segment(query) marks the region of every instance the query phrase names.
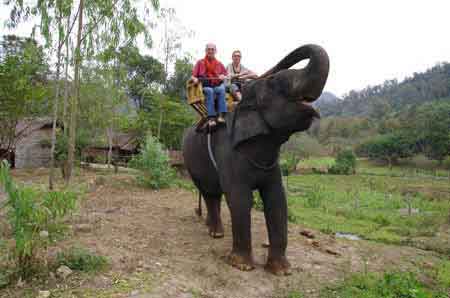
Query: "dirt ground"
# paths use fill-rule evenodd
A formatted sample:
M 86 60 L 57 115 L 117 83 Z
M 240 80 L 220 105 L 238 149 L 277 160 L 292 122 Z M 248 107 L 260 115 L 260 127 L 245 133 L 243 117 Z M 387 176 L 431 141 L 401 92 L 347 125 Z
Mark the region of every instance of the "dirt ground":
M 42 285 L 39 289 L 52 291 L 52 297 L 127 297 L 142 298 L 165 297 L 218 297 L 237 298 L 285 297 L 290 290 L 299 290 L 306 297 L 317 297 L 319 289 L 342 278 L 348 273 L 358 271 L 380 271 L 388 269 L 405 269 L 436 260 L 432 253 L 408 247 L 393 246 L 364 241 L 339 240 L 314 230 L 315 239 L 309 239 L 299 233 L 307 227 L 289 224 L 289 240 L 287 254 L 293 268 L 292 275 L 285 277 L 274 276 L 264 271 L 263 267 L 267 255 L 266 240 L 266 231 L 263 213 L 252 211 L 252 231 L 254 255 L 257 266 L 252 272 L 242 272 L 227 265 L 225 259 L 231 248 L 231 230 L 230 217 L 224 202 L 222 214 L 226 236 L 222 239 L 212 239 L 208 235 L 204 220 L 196 215 L 194 210 L 197 206 L 196 195 L 184 189 L 150 190 L 136 186 L 132 176 L 123 174 L 98 178 L 93 172 L 85 176 L 89 190 L 78 211 L 69 222 L 74 228 L 73 235 L 49 251 L 53 254 L 64 248 L 78 246 L 109 258 L 111 265 L 107 270 L 93 276 L 75 275 L 58 285 Z

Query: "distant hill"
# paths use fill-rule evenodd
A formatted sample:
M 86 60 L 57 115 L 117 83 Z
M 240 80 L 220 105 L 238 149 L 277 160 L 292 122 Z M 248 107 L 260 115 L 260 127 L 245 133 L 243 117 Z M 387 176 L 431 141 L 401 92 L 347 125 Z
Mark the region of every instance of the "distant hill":
M 339 98 L 334 94 L 330 92 L 324 91 L 321 95 L 313 104 L 313 106 L 319 110 L 322 117 L 333 116 L 336 112 L 336 110 L 340 110 L 340 105 L 342 101 L 343 100 Z
M 360 91 L 353 90 L 344 96 L 342 100 L 338 98 L 333 94 L 329 92 L 324 92 L 315 105 L 320 111 L 321 117 L 332 116 L 360 116 L 374 118 L 379 118 L 392 112 L 397 113 L 412 105 L 419 105 L 431 101 L 444 98 L 450 98 L 450 63 L 440 63 L 422 73 L 416 73 L 399 83 L 396 79 L 391 80 L 387 80 L 382 84 L 371 87 L 371 85 Z

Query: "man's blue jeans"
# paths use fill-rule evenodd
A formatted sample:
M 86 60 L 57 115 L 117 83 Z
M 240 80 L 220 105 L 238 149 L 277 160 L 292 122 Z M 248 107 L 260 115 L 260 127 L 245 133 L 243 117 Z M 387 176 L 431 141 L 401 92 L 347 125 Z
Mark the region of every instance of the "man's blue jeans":
M 225 97 L 225 87 L 223 83 L 215 87 L 203 87 L 203 91 L 205 95 L 206 99 L 206 104 L 208 113 L 208 117 L 212 117 L 217 115 L 214 98 L 217 96 L 218 104 L 218 112 L 221 113 L 226 113 L 227 111 L 227 107 Z

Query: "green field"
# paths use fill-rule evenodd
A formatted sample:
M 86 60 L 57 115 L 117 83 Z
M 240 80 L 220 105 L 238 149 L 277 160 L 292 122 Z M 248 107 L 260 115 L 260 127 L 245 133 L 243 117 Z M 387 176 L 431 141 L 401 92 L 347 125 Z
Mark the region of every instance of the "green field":
M 435 161 L 426 160 L 423 156 L 419 156 L 411 160 L 404 160 L 399 164 L 393 166 L 391 170 L 385 165 L 381 163 L 377 163 L 366 159 L 358 159 L 357 168 L 357 173 L 364 175 L 399 177 L 405 177 L 446 178 L 450 179 L 450 170 L 439 166 Z M 297 165 L 297 169 L 317 169 L 326 168 L 328 169 L 335 164 L 335 159 L 332 157 L 318 157 L 314 158 L 302 159 Z
M 323 232 L 333 234 L 337 232 L 355 234 L 364 239 L 396 244 L 410 244 L 414 246 L 423 246 L 418 239 L 429 238 L 434 240 L 426 243 L 433 246 L 427 248 L 450 254 L 450 248 L 445 237 L 436 237 L 440 230 L 448 224 L 450 211 L 450 184 L 448 179 L 432 177 L 402 177 L 378 175 L 324 175 L 310 174 L 289 176 L 288 191 L 289 221 L 317 229 Z

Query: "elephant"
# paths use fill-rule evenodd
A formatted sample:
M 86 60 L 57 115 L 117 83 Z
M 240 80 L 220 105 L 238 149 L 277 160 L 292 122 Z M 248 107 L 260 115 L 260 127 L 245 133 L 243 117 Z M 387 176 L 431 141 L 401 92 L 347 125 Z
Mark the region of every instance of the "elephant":
M 221 218 L 221 198 L 224 193 L 230 211 L 232 227 L 232 249 L 227 259 L 229 264 L 243 271 L 248 271 L 255 268 L 252 251 L 251 234 L 251 212 L 253 201 L 253 191 L 258 190 L 262 201 L 269 242 L 267 261 L 264 268 L 269 272 L 278 275 L 290 275 L 290 264 L 286 258 L 287 238 L 287 203 L 279 163 L 280 146 L 294 133 L 307 130 L 314 119 L 320 117 L 318 113 L 312 106 L 312 102 L 320 96 L 327 80 L 329 69 L 329 59 L 325 50 L 318 45 L 308 44 L 298 48 L 285 57 L 274 67 L 257 79 L 244 85 L 242 89 L 242 99 L 233 112 L 227 113 L 226 125 L 209 134 L 199 132 L 193 127 L 187 129 L 184 135 L 182 148 L 185 166 L 193 181 L 203 197 L 207 208 L 206 223 L 211 237 L 220 238 L 224 236 L 224 230 Z M 309 58 L 308 64 L 302 69 L 289 69 L 293 64 Z

